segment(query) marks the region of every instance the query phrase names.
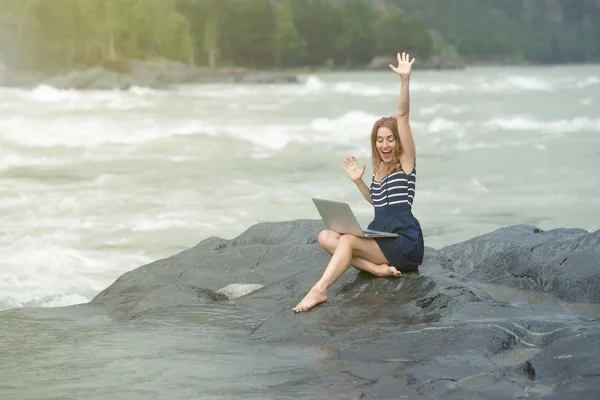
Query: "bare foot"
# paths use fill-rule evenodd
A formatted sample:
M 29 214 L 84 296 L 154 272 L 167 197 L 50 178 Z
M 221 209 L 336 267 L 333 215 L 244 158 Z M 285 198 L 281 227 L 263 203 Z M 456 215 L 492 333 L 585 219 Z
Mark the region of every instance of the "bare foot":
M 304 298 L 297 306 L 292 309 L 296 312 L 301 312 L 306 311 L 320 303 L 327 301 L 327 297 L 326 292 L 318 290 L 319 289 L 312 288 L 309 292 Z
M 375 270 L 374 275 L 378 276 L 379 277 L 399 277 L 402 273 L 394 267 L 387 264 L 378 264 L 380 265 L 375 265 Z
M 401 273 L 401 272 L 394 267 L 392 266 L 387 266 L 388 273 L 389 274 L 384 276 L 386 276 L 395 277 L 396 278 L 400 277 Z

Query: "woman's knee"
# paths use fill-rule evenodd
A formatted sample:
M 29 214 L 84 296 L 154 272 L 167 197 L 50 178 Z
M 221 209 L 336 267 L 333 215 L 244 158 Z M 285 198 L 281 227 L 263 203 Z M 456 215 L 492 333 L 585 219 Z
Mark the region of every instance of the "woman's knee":
M 321 246 L 322 247 L 328 250 L 333 249 L 337 246 L 337 242 L 340 236 L 341 235 L 331 230 L 324 230 L 319 233 L 318 237 L 318 241 Z
M 357 238 L 356 236 L 349 234 L 345 234 L 347 235 L 341 235 L 341 237 L 339 237 L 338 244 L 339 246 L 350 247 L 350 248 L 354 247 L 354 243 Z

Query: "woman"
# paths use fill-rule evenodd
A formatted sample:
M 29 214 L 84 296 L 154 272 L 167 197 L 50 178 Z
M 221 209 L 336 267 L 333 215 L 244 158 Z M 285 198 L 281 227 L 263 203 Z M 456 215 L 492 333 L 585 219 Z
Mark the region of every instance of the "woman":
M 372 131 L 371 140 L 373 167 L 373 176 L 370 188 L 362 180 L 366 165 L 361 168 L 357 165 L 355 157 L 346 158 L 344 168 L 365 198 L 374 206 L 375 218 L 369 225 L 369 229 L 398 233 L 398 238 L 360 238 L 350 234 L 342 235 L 328 229 L 320 232 L 318 239 L 319 243 L 332 257 L 321 278 L 298 305 L 292 309 L 296 312 L 306 311 L 318 304 L 327 301 L 327 290 L 351 265 L 360 270 L 366 271 L 381 277 L 400 277 L 401 271 L 414 270 L 422 263 L 424 250 L 423 236 L 419 222 L 413 215 L 411 210 L 415 192 L 416 171 L 415 154 L 415 145 L 409 123 L 409 87 L 410 75 L 414 58 L 410 60 L 409 54 L 398 54 L 398 67 L 390 66 L 391 70 L 401 77 L 400 97 L 396 117 L 384 117 L 375 122 Z

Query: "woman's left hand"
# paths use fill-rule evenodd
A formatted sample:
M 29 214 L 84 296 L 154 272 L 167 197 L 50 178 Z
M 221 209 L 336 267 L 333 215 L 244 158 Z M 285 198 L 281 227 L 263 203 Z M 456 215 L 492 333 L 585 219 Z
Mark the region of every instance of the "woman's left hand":
M 402 52 L 402 54 L 398 53 L 397 55 L 398 63 L 397 67 L 389 63 L 389 68 L 401 77 L 406 77 L 410 75 L 415 58 L 411 60 L 409 54 Z

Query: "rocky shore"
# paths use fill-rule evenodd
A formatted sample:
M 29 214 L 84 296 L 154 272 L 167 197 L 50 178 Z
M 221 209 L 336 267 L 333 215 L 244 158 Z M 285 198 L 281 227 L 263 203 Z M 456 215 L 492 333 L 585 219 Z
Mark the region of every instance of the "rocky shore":
M 316 237 L 322 226 L 322 221 L 299 220 L 255 225 L 235 239 L 208 238 L 189 250 L 126 273 L 85 306 L 110 317 L 117 323 L 135 320 L 152 319 L 158 313 L 183 307 L 211 307 L 228 302 L 239 316 L 252 314 L 260 322 L 247 327 L 247 338 L 257 344 L 286 344 L 308 349 L 316 347 L 327 350 L 321 366 L 291 383 L 295 390 L 309 389 L 321 393 L 331 393 L 330 398 L 491 399 L 513 399 L 531 397 L 560 400 L 595 398 L 600 382 L 600 232 L 591 233 L 578 229 L 556 229 L 545 232 L 531 225 L 510 226 L 470 240 L 440 249 L 427 248 L 425 260 L 418 273 L 407 273 L 397 279 L 380 279 L 351 269 L 330 289 L 329 301 L 306 313 L 294 314 L 291 309 L 319 277 L 329 257 L 317 244 Z M 286 391 L 289 387 L 271 388 Z
M 288 71 L 266 70 L 262 71 L 239 67 L 221 68 L 198 67 L 182 63 L 165 60 L 151 60 L 147 61 L 129 60 L 106 62 L 100 66 L 50 75 L 38 73 L 27 73 L 10 70 L 0 64 L 0 86 L 13 87 L 32 88 L 42 84 L 54 87 L 58 89 L 94 90 L 126 90 L 133 86 L 157 89 L 165 89 L 172 85 L 195 83 L 235 83 L 258 84 L 287 83 L 299 83 L 297 73 Z M 465 67 L 461 63 L 438 59 L 433 59 L 421 64 L 418 68 L 427 69 L 454 69 Z M 394 58 L 386 57 L 376 57 L 364 70 L 379 70 L 388 68 L 388 64 L 394 62 Z
M 248 83 L 252 84 L 285 83 L 295 83 L 299 81 L 295 74 L 273 71 L 257 71 L 244 68 L 223 68 L 213 69 L 206 67 L 197 67 L 182 63 L 165 60 L 143 61 L 128 61 L 108 62 L 101 66 L 67 72 L 54 75 L 48 75 L 10 71 L 5 68 L 0 70 L 0 86 L 31 88 L 41 84 L 51 86 L 58 89 L 97 90 L 126 90 L 133 86 L 157 89 L 165 89 L 172 85 L 192 83 Z

